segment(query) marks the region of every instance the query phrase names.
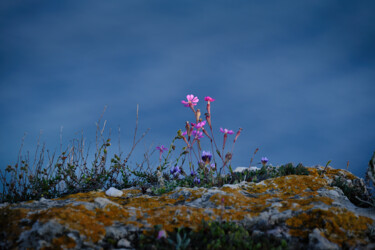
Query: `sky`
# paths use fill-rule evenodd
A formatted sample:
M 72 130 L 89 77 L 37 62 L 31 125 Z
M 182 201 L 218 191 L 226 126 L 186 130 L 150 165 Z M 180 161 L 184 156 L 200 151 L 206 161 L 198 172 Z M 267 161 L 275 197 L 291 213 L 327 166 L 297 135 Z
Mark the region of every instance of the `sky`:
M 118 153 L 118 140 L 125 155 L 130 149 L 134 132 L 137 104 L 139 105 L 139 135 L 150 127 L 149 133 L 138 145 L 131 158 L 131 164 L 142 162 L 144 152 L 151 152 L 158 144 L 169 145 L 179 129 L 183 130 L 186 121 L 194 121 L 193 112 L 181 104 L 188 94 L 196 95 L 200 100 L 197 106 L 205 113 L 205 95 L 216 99 L 211 105 L 213 126 L 220 149 L 223 135 L 218 131 L 220 127 L 234 130 L 243 129 L 233 151 L 232 166 L 248 166 L 254 150 L 259 148 L 252 165 L 260 162 L 261 157 L 266 156 L 271 164 L 302 163 L 307 166 L 324 165 L 331 159 L 331 167 L 345 169 L 349 160 L 349 170 L 363 178 L 369 160 L 375 150 L 375 28 L 374 1 L 165 1 L 72 1 L 32 1 L 2 0 L 0 6 L 0 169 L 16 163 L 24 134 L 28 133 L 23 143 L 22 156 L 29 151 L 32 159 L 39 140 L 52 152 L 60 152 L 60 134 L 64 146 L 82 134 L 94 153 L 96 122 L 107 105 L 102 121 L 106 121 L 105 135 L 111 128 L 112 151 Z M 158 154 L 154 154 L 150 159 L 153 167 L 158 165 Z M 202 138 L 202 146 L 207 150 L 211 150 L 207 138 Z M 231 148 L 233 136 L 229 136 L 227 149 Z M 181 142 L 177 142 L 178 149 L 185 145 Z

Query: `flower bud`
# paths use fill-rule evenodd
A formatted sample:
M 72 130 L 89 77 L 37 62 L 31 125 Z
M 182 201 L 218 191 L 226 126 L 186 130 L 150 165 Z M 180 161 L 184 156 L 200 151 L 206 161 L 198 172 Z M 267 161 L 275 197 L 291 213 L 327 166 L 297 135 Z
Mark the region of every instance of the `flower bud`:
M 197 123 L 198 123 L 201 115 L 200 109 L 197 109 L 196 114 L 195 112 L 196 118 Z
M 240 134 L 243 129 L 241 128 L 240 127 L 236 135 L 233 143 L 235 143 Z

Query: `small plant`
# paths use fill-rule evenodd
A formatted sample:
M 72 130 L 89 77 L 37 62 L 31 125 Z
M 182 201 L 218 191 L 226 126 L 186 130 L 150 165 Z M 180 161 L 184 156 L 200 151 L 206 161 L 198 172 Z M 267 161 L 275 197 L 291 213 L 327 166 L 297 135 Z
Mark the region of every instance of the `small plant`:
M 200 109 L 195 110 L 194 106 L 196 106 L 199 101 L 198 97 L 191 95 L 187 95 L 187 101 L 181 101 L 184 106 L 190 108 L 193 112 L 196 123 L 190 123 L 188 120 L 185 125 L 186 131 L 182 133 L 180 131 L 177 136 L 181 139 L 183 139 L 186 144 L 186 148 L 183 150 L 187 150 L 189 155 L 189 165 L 190 171 L 195 171 L 195 166 L 192 160 L 193 154 L 198 162 L 198 167 L 200 164 L 200 160 L 198 156 L 200 156 L 202 151 L 201 146 L 201 139 L 205 136 L 210 140 L 212 152 L 216 152 L 221 160 L 221 166 L 219 170 L 217 167 L 218 163 L 213 155 L 211 155 L 215 168 L 216 175 L 220 176 L 223 171 L 225 172 L 226 167 L 230 170 L 230 163 L 232 159 L 234 145 L 240 134 L 242 130 L 242 128 L 239 129 L 233 141 L 232 150 L 225 153 L 225 149 L 226 143 L 228 136 L 234 134 L 233 130 L 230 130 L 226 128 L 220 128 L 220 130 L 223 134 L 223 144 L 220 152 L 216 142 L 211 121 L 212 120 L 211 107 L 211 102 L 216 100 L 208 96 L 203 99 L 207 102 L 206 110 L 207 108 L 207 113 L 205 113 L 205 121 L 203 121 L 201 117 L 201 113 Z M 204 127 L 207 123 L 210 131 L 210 135 Z
M 276 238 L 271 235 L 267 236 L 261 236 L 253 237 L 250 231 L 240 225 L 233 222 L 203 221 L 196 232 L 187 227 L 177 228 L 172 232 L 165 232 L 160 225 L 154 227 L 154 232 L 150 235 L 140 235 L 137 244 L 137 248 L 142 249 L 187 249 L 191 250 L 196 249 L 220 249 L 224 250 L 229 249 L 275 249 L 279 250 L 283 249 L 287 249 L 287 243 L 285 240 Z
M 4 174 L 0 169 L 0 181 L 2 184 L 2 192 L 0 195 L 0 202 L 15 202 L 43 198 L 56 198 L 68 194 L 82 192 L 86 192 L 99 189 L 106 189 L 110 187 L 123 188 L 129 187 L 136 184 L 130 180 L 130 173 L 127 169 L 127 163 L 135 147 L 144 137 L 148 131 L 147 131 L 136 141 L 138 122 L 138 105 L 137 108 L 137 115 L 136 126 L 132 148 L 125 159 L 121 159 L 121 153 L 117 154 L 111 159 L 108 168 L 108 149 L 111 145 L 111 140 L 103 135 L 106 122 L 100 127 L 102 115 L 97 123 L 96 142 L 96 150 L 93 163 L 89 167 L 87 161 L 89 152 L 86 149 L 84 138 L 72 140 L 71 144 L 63 151 L 60 146 L 61 154 L 56 157 L 55 153 L 51 154 L 44 146 L 40 147 L 39 140 L 36 150 L 34 160 L 30 160 L 29 153 L 25 157 L 21 156 L 24 139 L 23 137 L 17 163 L 13 166 L 10 165 L 6 168 Z M 151 182 L 154 179 L 150 177 Z
M 361 179 L 354 179 L 349 185 L 346 179 L 340 176 L 339 176 L 332 182 L 331 186 L 335 186 L 340 188 L 350 201 L 355 205 L 359 207 L 368 207 L 372 206 L 373 199 L 371 197 L 366 188 L 366 187 Z
M 178 228 L 176 234 L 176 240 L 173 240 L 170 238 L 167 239 L 169 244 L 173 246 L 176 250 L 182 250 L 187 249 L 188 246 L 190 242 L 190 237 L 189 239 L 186 233 L 187 232 L 183 232 L 183 237 L 180 236 L 180 233 L 182 228 Z

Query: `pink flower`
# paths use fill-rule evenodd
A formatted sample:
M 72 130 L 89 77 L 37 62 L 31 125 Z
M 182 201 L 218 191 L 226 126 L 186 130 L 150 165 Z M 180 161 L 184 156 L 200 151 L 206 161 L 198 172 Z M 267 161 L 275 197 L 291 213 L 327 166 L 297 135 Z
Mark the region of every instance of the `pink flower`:
M 187 135 L 187 131 L 185 131 L 182 133 L 182 137 L 183 136 Z
M 225 128 L 226 129 L 220 128 L 220 131 L 225 134 L 233 134 L 234 133 L 233 130 L 229 130 Z
M 216 100 L 208 96 L 207 96 L 204 98 L 205 101 L 212 102 Z
M 183 100 L 180 102 L 183 103 L 185 107 L 191 107 L 197 105 L 198 100 L 199 101 L 198 97 L 194 97 L 194 95 L 190 94 L 192 95 L 187 95 L 186 98 L 187 98 L 187 102 Z
M 195 130 L 193 132 L 192 130 L 192 135 L 195 139 L 199 139 L 203 138 L 203 133 L 199 131 Z
M 159 160 L 161 163 L 161 157 L 163 152 L 167 150 L 167 148 L 162 145 L 158 146 L 155 148 L 160 151 L 159 156 Z
M 161 146 L 157 146 L 156 149 L 160 151 L 160 153 L 162 153 L 168 149 L 169 148 L 164 147 L 164 145 L 159 145 Z
M 199 122 L 196 126 L 197 129 L 202 128 L 206 123 L 206 121 L 201 121 L 203 122 Z
M 157 239 L 160 240 L 162 238 L 167 238 L 167 234 L 165 230 L 160 230 L 158 233 Z
M 212 98 L 208 96 L 206 96 L 204 100 L 207 101 L 207 109 L 209 119 L 211 115 L 210 105 L 210 102 L 214 101 L 215 99 Z M 211 124 L 210 120 L 207 119 L 207 115 L 206 118 L 208 121 L 210 127 L 212 130 L 211 125 Z

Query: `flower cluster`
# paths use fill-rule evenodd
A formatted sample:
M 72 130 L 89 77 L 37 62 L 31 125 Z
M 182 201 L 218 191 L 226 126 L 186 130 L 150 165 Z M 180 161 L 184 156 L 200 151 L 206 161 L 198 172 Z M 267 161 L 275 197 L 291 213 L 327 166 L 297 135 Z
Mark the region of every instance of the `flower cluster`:
M 186 130 L 182 133 L 180 135 L 186 144 L 188 149 L 189 153 L 194 152 L 193 146 L 196 142 L 199 154 L 201 150 L 200 144 L 200 140 L 205 136 L 209 139 L 211 143 L 212 148 L 213 152 L 214 150 L 213 146 L 215 146 L 219 156 L 221 158 L 223 165 L 220 171 L 226 166 L 231 159 L 231 157 L 227 157 L 227 155 L 232 156 L 233 152 L 228 152 L 224 158 L 224 152 L 226 143 L 228 136 L 234 134 L 233 130 L 221 127 L 219 131 L 223 133 L 223 144 L 222 149 L 220 154 L 214 138 L 213 130 L 211 122 L 211 103 L 216 100 L 208 95 L 204 99 L 207 103 L 207 112 L 205 115 L 206 120 L 202 121 L 200 109 L 195 110 L 194 106 L 196 106 L 199 101 L 199 98 L 191 94 L 186 96 L 186 101 L 182 99 L 181 103 L 186 107 L 189 107 L 194 113 L 195 118 L 196 122 L 195 123 L 187 121 L 185 126 Z M 203 151 L 202 156 L 202 162 L 199 159 L 198 166 L 206 166 L 210 170 L 216 170 L 216 163 L 210 163 L 213 155 L 209 152 Z M 242 130 L 241 127 L 237 133 L 233 142 L 233 146 L 234 145 Z M 204 127 L 207 123 L 211 134 L 211 136 Z M 194 171 L 194 165 L 193 168 Z
M 182 174 L 182 168 L 178 166 L 173 167 L 170 171 L 170 174 L 173 175 L 174 178 L 177 179 L 182 179 L 185 177 Z
M 195 108 L 199 101 L 198 97 L 192 94 L 186 95 L 186 100 L 181 101 L 182 104 L 193 111 L 195 120 L 192 122 L 186 121 L 185 126 L 185 131 L 183 132 L 179 131 L 176 138 L 181 139 L 186 143 L 186 147 L 184 147 L 184 153 L 180 155 L 189 154 L 190 163 L 189 165 L 191 173 L 190 177 L 185 174 L 181 166 L 175 166 L 170 170 L 170 174 L 176 179 L 182 179 L 186 177 L 195 184 L 200 184 L 202 177 L 205 180 L 216 171 L 216 175 L 221 175 L 221 171 L 227 166 L 231 170 L 230 164 L 233 152 L 233 147 L 242 130 L 241 127 L 237 132 L 233 141 L 232 150 L 228 152 L 224 152 L 227 139 L 228 139 L 228 135 L 233 135 L 234 131 L 227 128 L 220 127 L 219 131 L 223 134 L 223 142 L 221 150 L 219 150 L 214 137 L 214 132 L 211 121 L 212 121 L 211 110 L 211 103 L 215 101 L 215 99 L 209 96 L 204 97 L 207 112 L 204 115 L 205 120 L 202 119 L 200 109 Z M 201 150 L 201 141 L 204 137 L 208 138 L 211 143 L 211 151 Z M 217 152 L 218 157 L 222 160 L 222 165 L 219 172 L 217 168 L 218 163 L 211 152 Z M 161 164 L 162 153 L 168 149 L 161 145 L 155 148 L 160 151 L 159 160 Z M 195 156 L 198 161 L 198 168 L 196 172 L 193 164 L 192 164 L 191 159 Z M 167 163 L 168 154 L 172 151 L 169 151 L 165 161 Z M 174 145 L 170 148 L 174 150 Z

